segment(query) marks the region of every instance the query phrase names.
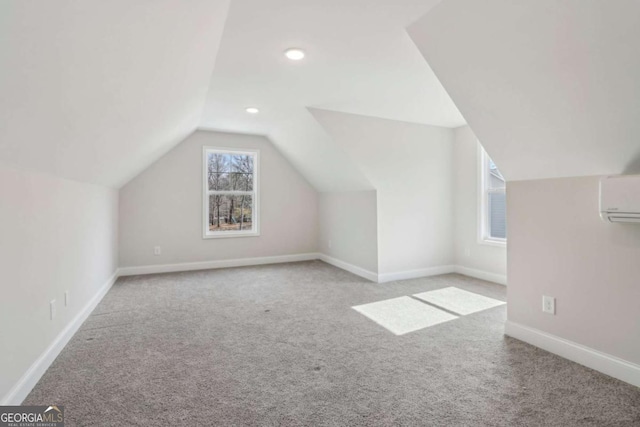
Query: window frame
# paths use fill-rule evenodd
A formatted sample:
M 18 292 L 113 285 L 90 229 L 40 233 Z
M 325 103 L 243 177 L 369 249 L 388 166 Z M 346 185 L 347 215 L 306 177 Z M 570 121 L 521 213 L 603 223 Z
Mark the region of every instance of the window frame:
M 203 209 L 202 222 L 203 239 L 233 238 L 240 237 L 253 237 L 260 236 L 260 150 L 251 148 L 244 149 L 220 147 L 221 146 L 203 146 L 202 153 L 202 205 Z M 252 221 L 252 230 L 246 230 L 228 231 L 222 232 L 211 232 L 209 229 L 209 196 L 212 194 L 221 193 L 241 195 L 250 192 L 226 191 L 210 191 L 208 187 L 208 154 L 212 152 L 217 153 L 229 154 L 250 155 L 254 156 L 253 187 L 251 192 L 253 198 Z
M 489 193 L 504 193 L 506 196 L 506 179 L 504 189 L 495 189 L 489 188 L 490 176 L 490 169 L 489 165 L 490 157 L 478 141 L 478 158 L 480 164 L 478 170 L 479 177 L 478 206 L 478 243 L 485 245 L 501 247 L 506 247 L 507 243 L 507 238 L 498 238 L 490 236 Z

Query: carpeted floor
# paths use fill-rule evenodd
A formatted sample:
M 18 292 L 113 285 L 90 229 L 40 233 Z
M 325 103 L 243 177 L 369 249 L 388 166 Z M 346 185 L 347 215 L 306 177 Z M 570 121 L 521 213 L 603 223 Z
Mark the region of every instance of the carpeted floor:
M 34 389 L 23 404 L 64 404 L 68 426 L 246 426 L 628 426 L 640 426 L 640 390 L 576 364 L 503 335 L 506 308 L 502 305 L 398 337 L 354 310 L 350 306 L 452 286 L 505 301 L 505 287 L 457 275 L 449 275 L 381 284 L 371 283 L 319 261 L 277 265 L 120 278 Z

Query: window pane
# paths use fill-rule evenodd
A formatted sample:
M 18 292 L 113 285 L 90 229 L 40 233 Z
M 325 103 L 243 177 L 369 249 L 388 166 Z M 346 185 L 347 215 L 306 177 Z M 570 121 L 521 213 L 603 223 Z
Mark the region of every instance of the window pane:
M 254 159 L 252 155 L 232 155 L 230 158 L 230 164 L 231 170 L 230 174 L 231 180 L 231 189 L 237 191 L 253 191 Z
M 210 191 L 253 191 L 254 155 L 244 155 L 209 152 L 207 155 L 207 171 L 208 187 Z
M 230 174 L 231 156 L 227 154 L 209 152 L 207 155 L 207 177 L 209 190 L 227 191 L 231 190 Z
M 506 194 L 503 192 L 496 192 L 494 193 L 489 193 L 489 236 L 492 238 L 506 238 Z
M 495 174 L 503 181 L 504 181 L 504 179 L 502 175 L 499 171 L 497 167 L 490 157 L 488 157 L 488 154 L 487 156 L 489 163 L 489 168 L 491 172 Z
M 490 171 L 489 182 L 489 188 L 492 189 L 505 189 L 506 187 L 504 179 L 496 174 L 493 173 L 493 171 Z
M 252 195 L 240 196 L 214 195 L 209 195 L 209 232 L 215 232 L 238 231 L 253 231 L 253 199 Z
M 487 155 L 489 170 L 489 178 L 488 187 L 491 189 L 503 189 L 506 187 L 504 178 L 496 166 L 491 159 Z

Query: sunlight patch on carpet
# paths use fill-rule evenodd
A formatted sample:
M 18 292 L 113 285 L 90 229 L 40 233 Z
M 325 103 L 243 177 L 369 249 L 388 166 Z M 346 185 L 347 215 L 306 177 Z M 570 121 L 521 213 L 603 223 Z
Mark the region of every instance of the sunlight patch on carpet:
M 458 314 L 461 315 L 466 315 L 470 314 L 505 304 L 505 302 L 467 291 L 454 287 L 449 287 L 441 289 L 420 293 L 412 296 L 421 300 Z
M 415 300 L 407 296 L 395 298 L 362 305 L 354 306 L 352 308 L 388 330 L 396 335 L 401 335 L 445 322 L 456 319 L 458 317 L 451 314 Z

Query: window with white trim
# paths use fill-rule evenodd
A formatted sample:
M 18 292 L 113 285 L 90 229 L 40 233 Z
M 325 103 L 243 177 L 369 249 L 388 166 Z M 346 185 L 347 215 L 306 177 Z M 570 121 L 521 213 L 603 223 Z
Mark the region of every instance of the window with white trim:
M 259 150 L 242 150 L 208 147 L 203 147 L 203 178 L 204 238 L 254 236 L 259 235 L 259 182 L 258 178 L 259 158 Z
M 485 151 L 480 147 L 481 154 L 480 157 L 481 165 L 480 169 L 481 173 L 480 181 L 481 185 L 480 218 L 480 240 L 486 243 L 506 244 L 507 233 L 506 214 L 506 183 L 504 178 L 495 164 Z

